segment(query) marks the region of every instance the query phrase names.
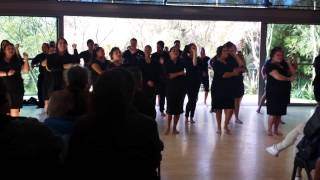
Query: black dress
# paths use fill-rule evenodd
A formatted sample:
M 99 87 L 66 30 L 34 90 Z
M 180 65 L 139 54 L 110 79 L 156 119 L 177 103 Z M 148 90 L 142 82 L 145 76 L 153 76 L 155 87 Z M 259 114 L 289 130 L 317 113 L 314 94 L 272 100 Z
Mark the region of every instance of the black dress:
M 92 61 L 91 65 L 92 67 L 92 64 L 96 64 L 100 67 L 102 71 L 107 71 L 110 67 L 111 62 L 109 60 L 105 60 L 101 61 L 96 59 Z M 97 80 L 100 75 L 91 67 L 90 66 L 91 73 L 91 77 L 92 83 L 94 86 Z
M 192 58 L 186 57 L 182 60 L 184 60 L 184 64 L 186 69 L 186 92 L 188 97 L 188 101 L 186 107 L 186 112 L 185 116 L 188 117 L 194 117 L 194 115 L 198 98 L 199 91 L 201 82 L 201 77 L 202 77 L 201 73 L 202 73 L 199 63 L 195 66 L 193 64 Z M 197 63 L 198 62 L 201 60 L 197 59 Z
M 183 106 L 185 95 L 185 76 L 178 76 L 177 78 L 171 79 L 168 78 L 167 83 L 166 89 L 167 105 L 167 114 L 172 115 L 179 115 L 184 112 L 183 111 Z M 164 67 L 167 74 L 169 76 L 170 73 L 174 73 L 184 71 L 184 64 L 182 59 L 178 59 L 175 64 L 173 61 L 169 60 L 169 61 L 165 63 Z
M 139 67 L 141 71 L 142 75 L 143 85 L 143 90 L 150 101 L 150 104 L 151 102 L 154 107 L 155 105 L 155 87 L 157 72 L 156 74 L 157 69 L 157 65 L 151 58 L 151 62 L 149 63 L 147 63 L 143 58 L 143 60 L 139 62 Z M 148 81 L 152 81 L 154 83 L 154 87 L 150 87 L 148 84 Z
M 314 64 L 313 65 L 315 69 L 315 75 L 316 73 L 313 83 L 314 88 L 314 92 L 315 100 L 318 102 L 320 102 L 320 56 L 317 56 L 314 61 Z
M 22 108 L 24 92 L 24 88 L 23 81 L 21 74 L 21 69 L 23 64 L 23 60 L 22 59 L 15 56 L 14 57 L 8 64 L 3 58 L 0 58 L 0 71 L 8 72 L 11 68 L 15 71 L 15 75 L 9 76 L 1 77 L 6 87 L 9 100 L 9 103 L 10 109 L 18 109 Z
M 39 103 L 38 105 L 39 107 L 43 107 L 44 105 L 44 98 L 45 90 L 44 81 L 44 77 L 46 72 L 46 68 L 42 66 L 41 65 L 42 62 L 47 59 L 47 54 L 43 53 L 39 53 L 35 58 L 34 57 L 31 63 L 32 66 L 38 66 L 39 68 L 39 73 L 37 82 L 38 94 L 38 99 Z
M 77 59 L 73 56 L 67 53 L 66 53 L 62 56 L 56 53 L 53 53 L 55 54 L 48 55 L 47 63 L 47 67 L 48 69 L 45 74 L 45 84 L 46 88 L 45 99 L 49 99 L 51 93 L 58 90 L 62 90 L 63 89 L 65 85 L 64 80 L 64 66 L 65 64 L 78 63 Z
M 225 64 L 218 60 L 219 59 L 213 59 L 211 65 L 212 67 L 214 72 L 214 76 L 212 82 L 211 92 L 212 96 L 212 110 L 230 109 L 234 109 L 234 90 L 233 83 L 234 81 L 232 77 L 230 78 L 223 78 L 224 73 L 229 72 L 233 72 L 233 67 L 231 66 L 227 63 Z
M 278 71 L 281 75 L 288 77 L 290 77 L 288 64 L 285 62 L 283 62 L 279 64 L 275 64 L 270 62 L 266 64 L 267 81 L 266 90 L 267 110 L 267 114 L 270 115 L 278 116 L 285 115 L 287 111 L 287 106 L 290 102 L 291 81 L 281 81 L 277 80 L 270 75 L 270 73 L 274 70 Z
M 139 61 L 141 61 L 144 57 L 144 52 L 138 49 L 133 55 L 130 50 L 126 50 L 123 54 L 123 56 L 122 54 L 124 61 L 123 59 L 123 64 L 126 66 L 138 66 Z
M 208 65 L 210 58 L 206 56 L 204 58 L 200 58 L 199 56 L 199 59 L 198 64 L 201 70 L 201 84 L 203 84 L 203 86 L 206 92 L 210 91 L 209 90 L 209 80 Z
M 233 83 L 232 82 L 233 86 L 233 90 L 234 88 L 233 94 L 234 92 L 234 98 L 239 98 L 243 96 L 244 94 L 244 84 L 243 82 L 244 78 L 242 74 L 239 75 L 234 77 L 232 77 Z M 240 67 L 235 59 L 236 58 L 234 58 L 230 56 L 227 60 L 227 62 L 233 69 L 236 68 Z

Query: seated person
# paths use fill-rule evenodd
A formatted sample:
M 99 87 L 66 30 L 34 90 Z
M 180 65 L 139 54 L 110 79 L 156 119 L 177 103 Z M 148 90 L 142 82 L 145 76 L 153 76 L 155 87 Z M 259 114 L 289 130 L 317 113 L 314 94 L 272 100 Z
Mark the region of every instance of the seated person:
M 11 172 L 23 173 L 24 176 L 35 176 L 34 170 L 41 171 L 41 173 L 45 173 L 54 172 L 57 176 L 57 172 L 61 167 L 61 160 L 60 156 L 61 150 L 61 141 L 52 134 L 50 130 L 35 119 L 20 117 L 12 117 L 6 114 L 9 112 L 8 100 L 6 96 L 6 90 L 2 81 L 0 79 L 0 155 L 1 175 L 5 177 L 4 174 L 6 173 L 10 174 L 10 177 L 17 175 L 17 174 Z

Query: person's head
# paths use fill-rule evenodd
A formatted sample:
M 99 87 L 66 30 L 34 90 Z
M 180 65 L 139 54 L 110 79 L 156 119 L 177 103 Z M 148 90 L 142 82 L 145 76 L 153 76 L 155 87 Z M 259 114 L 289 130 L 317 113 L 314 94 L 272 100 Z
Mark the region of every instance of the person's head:
M 6 43 L 3 48 L 3 52 L 1 53 L 3 53 L 3 57 L 4 57 L 8 59 L 9 59 L 13 58 L 16 54 L 15 48 L 13 44 L 11 43 Z
M 162 52 L 164 49 L 164 42 L 162 41 L 158 41 L 157 44 L 157 52 Z
M 225 46 L 229 52 L 229 54 L 236 53 L 237 52 L 237 48 L 236 48 L 235 44 L 229 41 L 228 42 L 224 44 L 224 48 Z
M 67 71 L 66 82 L 68 89 L 73 90 L 87 90 L 88 88 L 88 73 L 86 69 L 79 66 L 74 66 Z
M 69 92 L 65 91 L 55 91 L 50 97 L 48 104 L 47 113 L 48 117 L 51 118 L 70 118 L 71 113 L 74 108 L 74 105 L 72 96 Z
M 5 44 L 11 43 L 7 40 L 2 40 L 1 43 L 1 51 L 3 51 Z
M 131 73 L 124 69 L 120 68 L 115 68 L 102 74 L 99 78 L 94 87 L 93 92 L 92 102 L 93 106 L 93 111 L 99 116 L 116 117 L 121 119 L 120 116 L 124 116 L 124 113 L 132 102 L 133 101 L 135 84 L 133 79 Z M 105 123 L 111 123 L 109 121 Z M 115 121 L 120 119 L 116 119 Z
M 55 41 L 50 41 L 49 44 L 49 54 L 55 53 L 56 48 L 56 44 Z
M 95 43 L 94 46 L 94 50 L 98 48 L 99 46 L 99 44 Z
M 110 52 L 109 54 L 112 61 L 121 61 L 122 60 L 122 56 L 121 51 L 118 47 L 113 47 Z
M 146 56 L 150 56 L 152 52 L 152 47 L 150 45 L 146 45 L 144 49 L 144 52 Z
M 186 45 L 183 52 L 184 56 L 187 56 L 192 57 L 193 55 L 192 47 L 193 48 L 197 48 L 195 44 L 193 43 L 189 43 L 191 44 Z
M 225 46 L 220 46 L 217 48 L 216 55 L 219 59 L 225 60 L 229 55 L 229 52 L 227 47 Z
M 179 49 L 177 47 L 173 46 L 174 47 L 170 48 L 169 55 L 170 55 L 170 59 L 173 60 L 177 60 L 179 56 Z
M 88 39 L 87 41 L 87 45 L 88 49 L 92 51 L 94 48 L 94 41 L 92 39 Z
M 134 50 L 137 49 L 137 39 L 133 38 L 130 40 L 130 48 Z
M 94 57 L 98 59 L 106 58 L 105 57 L 105 52 L 103 48 L 101 47 L 97 47 L 99 48 L 95 49 L 94 53 Z
M 56 49 L 57 53 L 62 54 L 68 53 L 67 52 L 68 44 L 66 40 L 62 37 L 60 37 L 57 42 L 56 47 L 57 45 Z
M 205 49 L 203 46 L 200 50 L 200 53 L 201 57 L 205 57 L 206 56 Z
M 9 113 L 10 109 L 9 111 L 9 102 L 8 100 L 6 87 L 2 79 L 0 79 L 0 114 L 5 114 Z
M 284 53 L 282 48 L 280 47 L 275 47 L 271 50 L 270 54 L 270 58 L 271 60 L 279 63 L 283 61 L 284 57 Z
M 181 45 L 180 44 L 180 40 L 175 40 L 174 42 L 174 46 L 180 50 Z
M 46 54 L 50 53 L 49 52 L 49 44 L 47 43 L 43 43 L 42 46 L 42 52 Z

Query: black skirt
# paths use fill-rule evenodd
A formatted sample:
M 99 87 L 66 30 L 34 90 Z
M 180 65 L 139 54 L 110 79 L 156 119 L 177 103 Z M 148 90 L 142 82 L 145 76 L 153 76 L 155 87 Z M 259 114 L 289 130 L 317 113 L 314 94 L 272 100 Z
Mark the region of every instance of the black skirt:
M 168 82 L 167 88 L 166 89 L 167 107 L 167 111 L 166 111 L 168 115 L 181 115 L 179 114 L 183 113 L 183 105 L 186 92 L 185 91 L 185 83 L 184 78 L 179 78 L 176 80 L 169 80 L 172 82 Z
M 267 100 L 267 113 L 268 115 L 279 116 L 286 115 L 287 111 L 287 105 L 289 104 L 280 101 L 274 100 Z

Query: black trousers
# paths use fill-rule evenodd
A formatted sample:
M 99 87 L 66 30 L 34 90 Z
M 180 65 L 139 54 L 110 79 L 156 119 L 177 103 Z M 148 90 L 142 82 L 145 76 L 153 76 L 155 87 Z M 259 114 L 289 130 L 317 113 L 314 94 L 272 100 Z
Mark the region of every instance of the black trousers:
M 186 90 L 188 98 L 188 101 L 186 105 L 186 111 L 185 116 L 188 117 L 190 116 L 192 119 L 194 116 L 194 115 L 198 98 L 199 91 L 200 87 L 200 83 L 195 83 L 197 84 L 191 84 L 187 85 L 187 89 Z
M 43 74 L 39 74 L 37 84 L 38 94 L 37 92 L 38 98 L 38 106 L 40 107 L 44 107 L 44 76 Z
M 158 84 L 158 88 L 159 102 L 159 106 L 160 112 L 164 112 L 165 107 L 166 91 L 166 84 L 165 82 L 161 82 Z

